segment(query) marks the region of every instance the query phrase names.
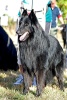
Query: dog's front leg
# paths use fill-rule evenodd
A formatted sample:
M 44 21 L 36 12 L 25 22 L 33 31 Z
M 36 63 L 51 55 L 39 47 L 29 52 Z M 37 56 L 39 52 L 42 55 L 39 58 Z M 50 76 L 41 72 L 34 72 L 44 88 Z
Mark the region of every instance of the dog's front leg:
M 25 70 L 23 74 L 24 78 L 24 82 L 23 93 L 24 94 L 28 93 L 29 89 L 30 85 L 31 87 L 32 81 L 32 80 L 28 72 L 26 71 Z
M 37 75 L 36 73 L 37 85 L 36 96 L 40 96 L 42 91 L 45 86 L 45 82 L 46 74 L 44 73 L 46 73 L 45 69 L 40 69 L 42 70 L 38 70 Z

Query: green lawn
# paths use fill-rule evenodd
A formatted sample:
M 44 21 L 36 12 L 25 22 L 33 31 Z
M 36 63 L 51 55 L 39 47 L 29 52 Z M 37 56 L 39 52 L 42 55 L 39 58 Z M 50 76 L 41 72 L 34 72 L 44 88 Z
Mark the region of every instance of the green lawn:
M 9 71 L 5 72 L 4 71 L 0 71 L 0 100 L 67 100 L 67 71 L 64 72 L 64 92 L 59 90 L 58 86 L 54 85 L 56 84 L 51 85 L 47 85 L 44 89 L 42 95 L 40 97 L 36 97 L 35 94 L 36 87 L 32 87 L 31 86 L 30 91 L 27 95 L 23 95 L 22 93 L 22 90 L 23 86 L 22 85 L 16 86 L 13 85 L 13 84 L 16 80 L 17 75 L 18 77 L 19 72 L 17 71 L 18 72 L 13 71 Z

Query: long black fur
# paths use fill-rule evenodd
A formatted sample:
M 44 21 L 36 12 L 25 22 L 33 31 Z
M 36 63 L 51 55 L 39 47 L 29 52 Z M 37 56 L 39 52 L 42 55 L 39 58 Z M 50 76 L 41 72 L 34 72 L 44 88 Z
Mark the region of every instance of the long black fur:
M 24 32 L 28 31 L 29 33 L 29 37 L 24 41 L 19 41 L 20 52 L 21 62 L 23 67 L 24 73 L 23 72 L 24 80 L 24 86 L 23 93 L 27 93 L 29 89 L 29 86 L 31 86 L 32 80 L 35 74 L 36 77 L 37 83 L 37 88 L 36 95 L 38 96 L 40 95 L 42 91 L 44 86 L 46 85 L 49 80 L 48 75 L 51 78 L 49 75 L 51 75 L 53 79 L 54 75 L 55 76 L 57 77 L 60 89 L 63 89 L 63 79 L 62 79 L 64 63 L 64 53 L 62 48 L 57 40 L 53 36 L 49 35 L 49 36 L 45 34 L 44 30 L 42 28 L 38 22 L 38 21 L 35 14 L 33 10 L 32 10 L 30 14 L 28 16 L 26 11 L 25 13 L 26 13 L 25 17 L 23 14 L 22 19 L 20 26 L 17 31 L 18 36 L 19 34 L 19 39 L 21 35 L 25 33 Z
M 14 71 L 18 70 L 17 57 L 17 52 L 15 47 L 11 39 L 7 34 L 6 32 L 2 27 L 1 25 L 0 27 L 0 70 L 5 70 L 3 71 L 12 70 L 16 70 Z
M 67 34 L 66 36 L 67 32 L 67 24 L 63 24 L 59 26 L 64 28 L 61 30 L 61 33 L 63 41 L 64 47 L 66 46 L 67 48 L 66 38 L 67 40 Z

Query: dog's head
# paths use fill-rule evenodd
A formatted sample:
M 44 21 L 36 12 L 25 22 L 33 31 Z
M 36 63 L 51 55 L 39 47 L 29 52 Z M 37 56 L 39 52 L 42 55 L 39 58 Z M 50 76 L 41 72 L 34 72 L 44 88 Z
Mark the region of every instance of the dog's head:
M 19 22 L 19 29 L 18 27 L 17 34 L 19 35 L 19 39 L 20 41 L 24 41 L 28 39 L 29 38 L 33 37 L 33 34 L 34 30 L 33 25 L 36 25 L 37 21 L 37 19 L 33 10 L 32 9 L 29 15 L 27 14 L 27 10 L 24 9 L 23 14 L 22 12 L 22 16 Z

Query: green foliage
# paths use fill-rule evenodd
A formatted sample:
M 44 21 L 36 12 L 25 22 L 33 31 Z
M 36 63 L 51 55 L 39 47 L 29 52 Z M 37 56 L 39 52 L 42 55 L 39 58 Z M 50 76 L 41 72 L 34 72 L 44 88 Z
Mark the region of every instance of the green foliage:
M 63 14 L 63 18 L 65 19 L 66 18 L 67 10 L 67 0 L 57 0 L 57 3 Z
M 16 80 L 17 76 L 18 78 L 19 72 L 20 71 L 14 72 L 16 71 L 7 71 L 5 72 L 1 70 L 0 73 L 0 100 L 67 100 L 67 70 L 64 71 L 64 91 L 60 91 L 58 87 L 57 81 L 56 79 L 55 81 L 56 77 L 52 83 L 52 85 L 50 84 L 47 85 L 44 89 L 41 96 L 37 97 L 35 95 L 36 91 L 36 87 L 31 87 L 29 93 L 25 95 L 24 96 L 22 92 L 23 86 L 23 84 L 19 85 L 15 85 L 13 84 Z
M 8 15 L 8 26 L 11 27 L 15 24 L 14 20 L 10 17 Z
M 12 18 L 7 14 L 4 13 L 3 16 L 8 16 L 8 26 L 11 27 L 15 24 L 14 20 L 12 19 L 14 18 Z

